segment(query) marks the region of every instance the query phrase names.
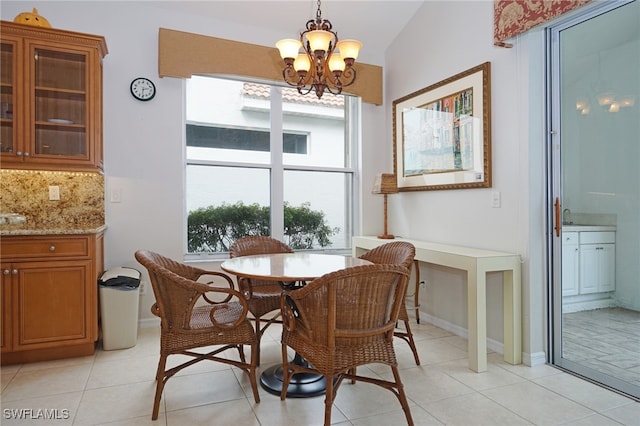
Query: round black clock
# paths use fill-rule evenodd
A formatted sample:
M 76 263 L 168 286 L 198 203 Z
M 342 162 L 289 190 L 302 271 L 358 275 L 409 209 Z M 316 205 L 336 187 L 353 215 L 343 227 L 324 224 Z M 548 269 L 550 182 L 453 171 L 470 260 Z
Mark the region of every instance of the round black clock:
M 137 100 L 144 101 L 148 101 L 154 98 L 156 92 L 156 88 L 153 82 L 145 77 L 139 77 L 134 79 L 131 83 L 130 88 L 131 93 Z

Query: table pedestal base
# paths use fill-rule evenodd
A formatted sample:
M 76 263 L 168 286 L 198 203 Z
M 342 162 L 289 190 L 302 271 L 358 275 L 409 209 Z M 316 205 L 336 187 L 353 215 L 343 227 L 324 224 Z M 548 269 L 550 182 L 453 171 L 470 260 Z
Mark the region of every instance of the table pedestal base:
M 292 376 L 289 383 L 286 396 L 292 398 L 300 398 L 324 395 L 326 391 L 326 381 L 323 375 L 308 373 L 299 373 Z M 280 395 L 283 387 L 283 369 L 282 365 L 274 365 L 263 372 L 260 378 L 261 386 L 268 392 L 276 395 Z M 296 354 L 292 363 L 300 365 L 307 365 L 307 361 L 297 354 Z

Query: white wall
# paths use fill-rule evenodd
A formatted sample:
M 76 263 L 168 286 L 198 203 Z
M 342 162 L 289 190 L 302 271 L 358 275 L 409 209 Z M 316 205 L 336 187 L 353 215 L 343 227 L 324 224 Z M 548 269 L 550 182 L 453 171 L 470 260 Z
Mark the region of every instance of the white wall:
M 369 195 L 376 173 L 392 171 L 391 105 L 393 100 L 486 61 L 492 61 L 492 131 L 493 189 L 481 189 L 401 193 L 390 197 L 390 232 L 407 237 L 520 253 L 523 257 L 523 305 L 524 353 L 538 353 L 544 349 L 544 327 L 542 249 L 542 185 L 538 179 L 531 184 L 534 191 L 529 190 L 529 162 L 537 167 L 541 157 L 542 139 L 538 139 L 534 156 L 529 155 L 529 127 L 541 127 L 540 113 L 529 110 L 529 83 L 534 97 L 541 97 L 541 70 L 528 63 L 529 49 L 542 56 L 525 37 L 512 49 L 497 48 L 492 45 L 493 1 L 428 1 L 387 51 L 384 66 L 385 89 L 383 106 L 364 105 L 362 120 L 362 212 L 362 233 L 379 234 L 382 227 L 382 197 Z M 183 81 L 157 77 L 157 33 L 161 27 L 267 45 L 288 35 L 285 29 L 276 33 L 154 8 L 151 2 L 2 2 L 2 19 L 11 20 L 19 13 L 35 7 L 57 28 L 104 35 L 110 51 L 104 62 L 104 124 L 105 170 L 107 188 L 105 254 L 106 268 L 119 265 L 139 267 L 132 256 L 138 248 L 148 248 L 178 259 L 182 257 L 184 218 L 182 148 L 183 118 Z M 466 291 L 463 278 L 456 271 L 423 267 L 428 284 L 423 307 L 447 321 L 466 327 Z M 492 275 L 489 281 L 488 337 L 502 341 L 500 276 Z M 159 93 L 152 102 L 136 102 L 129 94 L 129 82 L 139 75 L 154 79 Z M 122 203 L 109 203 L 108 194 L 111 188 L 122 189 Z M 148 293 L 142 300 L 141 317 L 148 317 L 152 296 Z M 491 191 L 501 191 L 502 208 L 491 208 Z M 534 78 L 527 77 L 532 66 Z M 529 208 L 536 213 L 530 217 Z
M 490 249 L 521 254 L 523 261 L 523 349 L 527 362 L 532 357 L 540 357 L 544 347 L 544 275 L 541 262 L 543 254 L 541 240 L 544 230 L 541 218 L 532 226 L 536 241 L 530 241 L 530 208 L 541 209 L 543 200 L 542 168 L 535 170 L 534 193 L 529 190 L 529 161 L 540 161 L 543 147 L 542 139 L 535 145 L 533 158 L 529 153 L 529 130 L 537 113 L 530 117 L 530 89 L 540 107 L 543 90 L 541 68 L 542 50 L 533 52 L 534 79 L 529 78 L 529 42 L 522 36 L 512 49 L 493 47 L 493 1 L 427 1 L 388 49 L 385 64 L 386 152 L 391 153 L 393 148 L 391 102 L 399 98 L 487 61 L 491 62 L 491 110 L 493 187 L 485 189 L 404 192 L 390 197 L 390 232 L 408 238 Z M 421 308 L 427 314 L 466 330 L 466 278 L 459 271 L 422 264 L 421 275 L 426 279 L 426 291 L 421 292 Z M 488 282 L 488 338 L 502 343 L 502 280 L 500 274 L 490 275 Z M 500 191 L 501 208 L 491 208 L 491 199 L 493 191 Z M 536 253 L 530 257 L 530 245 L 536 245 Z M 532 258 L 536 265 L 534 272 L 529 271 Z M 389 154 L 387 169 L 392 170 L 392 160 Z M 543 215 L 540 209 L 535 215 Z

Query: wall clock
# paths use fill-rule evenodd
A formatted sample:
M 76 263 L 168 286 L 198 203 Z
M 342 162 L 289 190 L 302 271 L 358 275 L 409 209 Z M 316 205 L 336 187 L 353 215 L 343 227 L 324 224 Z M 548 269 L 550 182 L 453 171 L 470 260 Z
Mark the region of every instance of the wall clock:
M 130 88 L 131 93 L 135 99 L 142 101 L 148 101 L 154 98 L 156 92 L 156 88 L 153 82 L 145 77 L 139 77 L 134 79 L 131 83 Z

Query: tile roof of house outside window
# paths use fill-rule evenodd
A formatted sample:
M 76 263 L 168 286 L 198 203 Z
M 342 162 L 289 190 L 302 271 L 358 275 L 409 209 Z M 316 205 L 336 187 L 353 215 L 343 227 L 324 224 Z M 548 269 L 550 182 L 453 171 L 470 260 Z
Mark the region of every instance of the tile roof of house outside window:
M 297 92 L 297 89 L 285 87 L 282 88 L 283 101 L 294 103 L 342 108 L 344 105 L 344 97 L 325 93 L 322 98 L 318 99 L 312 92 L 307 95 L 302 95 Z M 251 83 L 244 83 L 243 88 L 243 95 L 248 97 L 260 99 L 269 99 L 270 95 L 270 86 L 265 84 Z

